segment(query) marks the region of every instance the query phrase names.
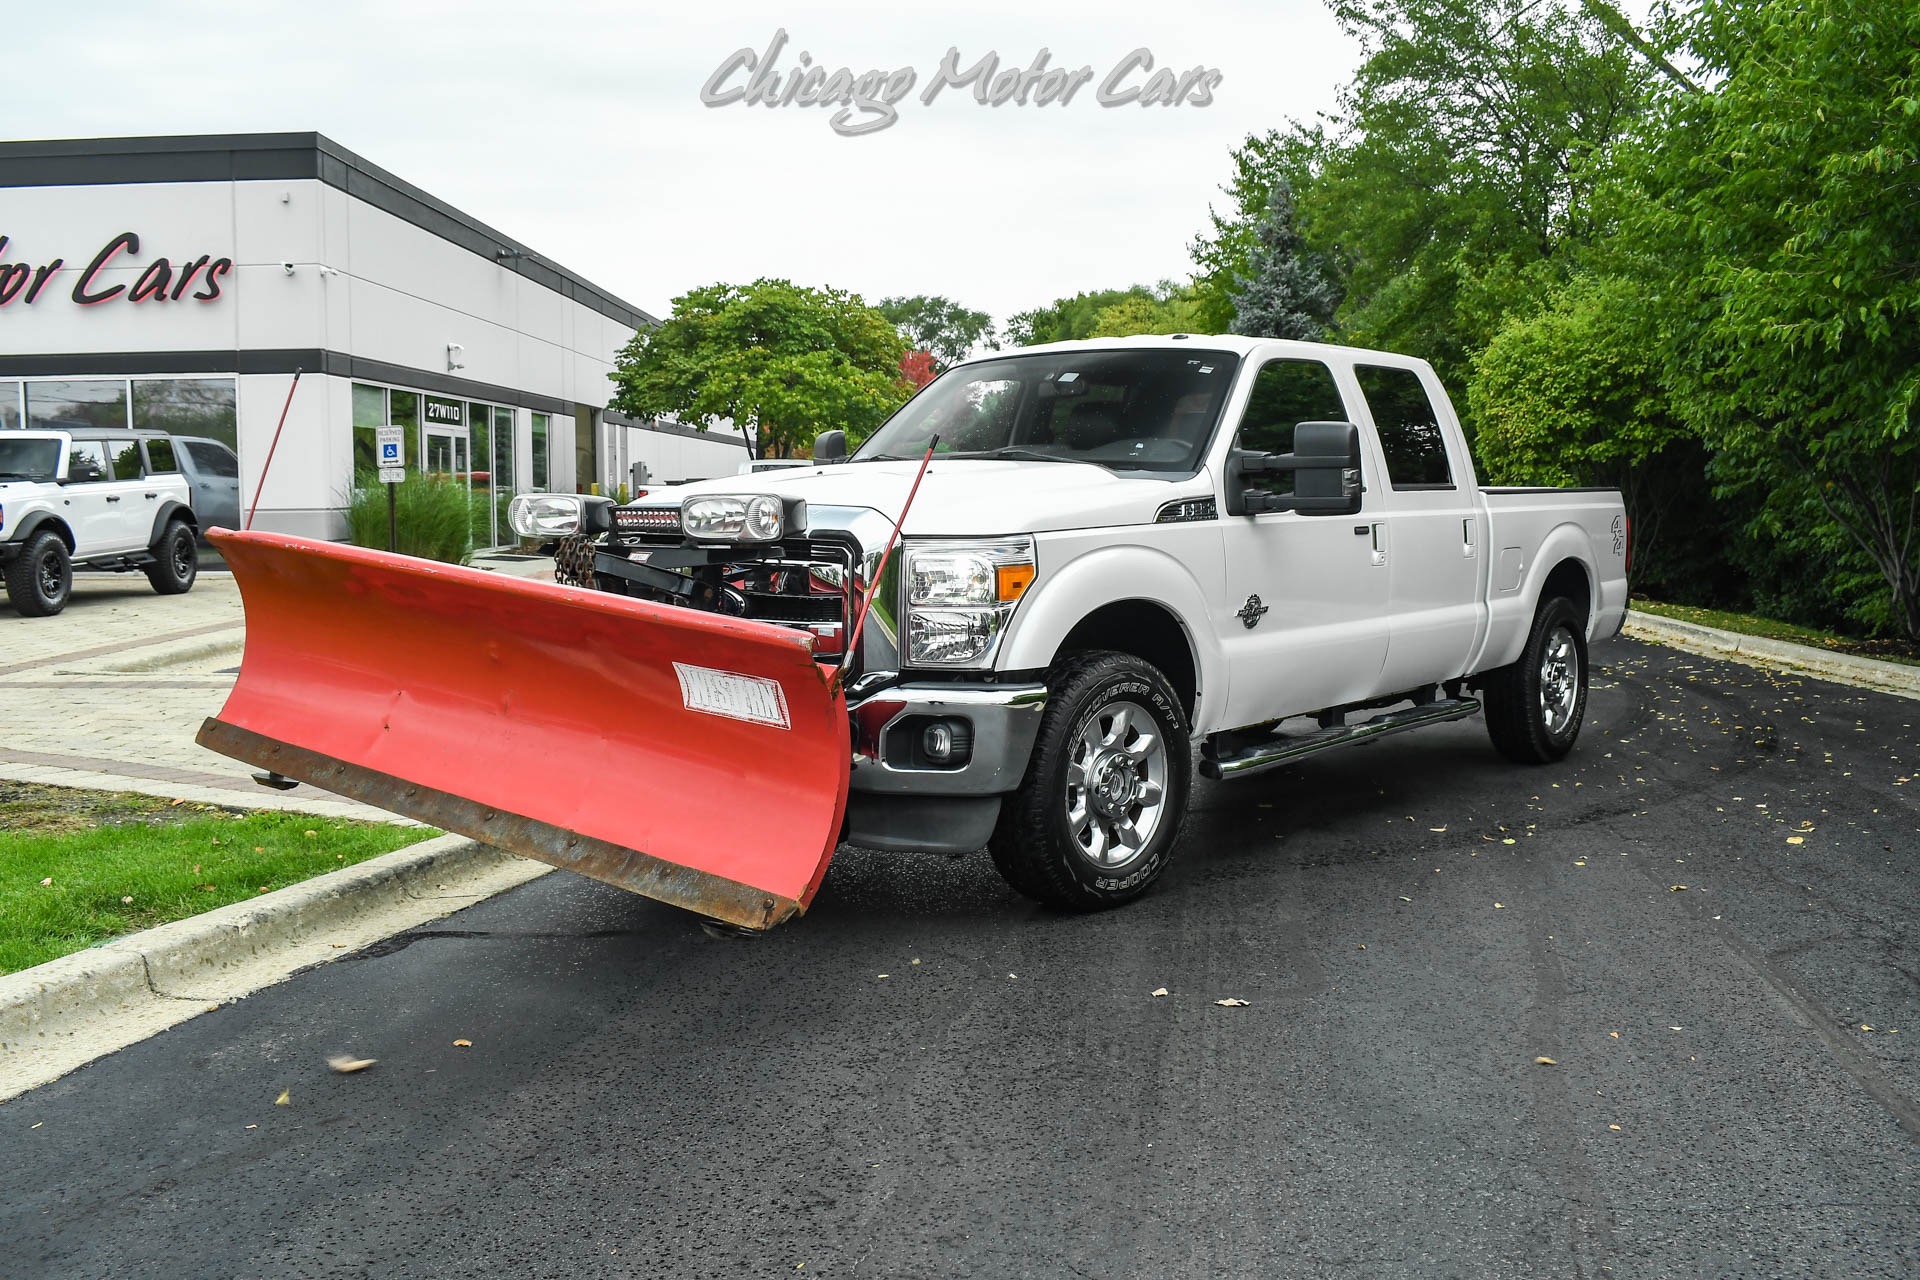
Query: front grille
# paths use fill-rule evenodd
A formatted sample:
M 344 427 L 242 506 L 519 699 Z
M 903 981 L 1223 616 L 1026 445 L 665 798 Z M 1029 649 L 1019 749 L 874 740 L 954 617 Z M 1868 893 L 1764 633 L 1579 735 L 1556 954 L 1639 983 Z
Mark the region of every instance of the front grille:
M 838 594 L 816 595 L 746 591 L 746 617 L 784 623 L 823 623 L 840 621 L 842 616 L 842 598 Z

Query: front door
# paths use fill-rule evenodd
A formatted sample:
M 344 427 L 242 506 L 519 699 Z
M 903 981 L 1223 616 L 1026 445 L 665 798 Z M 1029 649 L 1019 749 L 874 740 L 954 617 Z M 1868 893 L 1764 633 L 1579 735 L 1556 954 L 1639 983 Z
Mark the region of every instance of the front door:
M 466 430 L 428 425 L 425 429 L 424 470 L 430 476 L 441 477 L 465 489 L 469 471 L 468 458 L 468 440 Z
M 1364 699 L 1376 691 L 1388 648 L 1389 559 L 1385 528 L 1372 493 L 1367 493 L 1360 514 L 1329 515 L 1277 512 L 1248 516 L 1223 516 L 1227 593 L 1214 621 L 1226 653 L 1231 678 L 1225 724 L 1238 727 Z M 1294 426 L 1303 421 L 1352 421 L 1330 368 L 1315 359 L 1272 359 L 1261 364 L 1237 430 L 1236 448 L 1277 453 L 1291 452 Z M 1292 475 L 1280 473 L 1248 477 L 1249 484 L 1276 492 L 1292 493 Z M 1363 465 L 1363 482 L 1370 490 L 1378 484 Z

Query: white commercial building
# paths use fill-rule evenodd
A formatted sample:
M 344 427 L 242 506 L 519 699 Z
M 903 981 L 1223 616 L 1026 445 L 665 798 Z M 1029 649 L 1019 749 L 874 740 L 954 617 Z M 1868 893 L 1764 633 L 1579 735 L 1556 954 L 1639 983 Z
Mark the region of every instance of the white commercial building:
M 503 497 L 520 489 L 616 491 L 642 462 L 656 481 L 731 475 L 748 456 L 737 433 L 634 420 L 607 409 L 615 356 L 652 316 L 315 133 L 0 143 L 0 429 L 81 423 L 155 429 L 224 441 L 238 453 L 241 509 L 259 500 L 255 527 L 341 538 L 351 489 L 370 480 L 377 426 L 403 427 L 407 463 L 496 499 L 474 502 L 476 546 L 507 544 Z M 276 448 L 272 442 L 297 369 L 301 374 Z

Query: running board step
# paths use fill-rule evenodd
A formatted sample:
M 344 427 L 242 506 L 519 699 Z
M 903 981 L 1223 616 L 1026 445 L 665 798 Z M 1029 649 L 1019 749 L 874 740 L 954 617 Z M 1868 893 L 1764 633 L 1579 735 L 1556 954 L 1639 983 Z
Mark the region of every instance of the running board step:
M 1475 698 L 1448 698 L 1425 704 L 1387 712 L 1360 723 L 1293 735 L 1276 735 L 1223 756 L 1216 756 L 1211 740 L 1205 745 L 1199 767 L 1203 776 L 1217 780 L 1242 777 L 1330 750 L 1373 740 L 1415 728 L 1468 717 L 1479 711 L 1481 703 Z

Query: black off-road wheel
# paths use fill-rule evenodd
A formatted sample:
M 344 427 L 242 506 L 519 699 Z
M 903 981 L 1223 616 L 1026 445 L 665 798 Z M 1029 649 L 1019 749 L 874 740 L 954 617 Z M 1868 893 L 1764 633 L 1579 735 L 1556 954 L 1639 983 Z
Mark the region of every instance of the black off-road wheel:
M 197 577 L 197 545 L 193 530 L 184 520 L 173 520 L 167 524 L 164 531 L 149 549 L 154 560 L 143 571 L 156 592 L 163 595 L 182 594 L 191 589 Z
M 66 607 L 71 594 L 72 580 L 71 562 L 66 545 L 53 530 L 43 529 L 29 536 L 22 550 L 6 567 L 5 578 L 8 597 L 16 611 L 25 616 L 40 617 L 57 615 Z
M 1483 685 L 1486 723 L 1492 743 L 1500 753 L 1518 764 L 1542 764 L 1560 760 L 1571 750 L 1582 726 L 1588 690 L 1588 652 L 1584 633 L 1585 615 L 1574 603 L 1560 596 L 1544 601 L 1537 612 L 1526 644 L 1517 662 L 1490 674 Z
M 1004 880 L 1020 893 L 1057 908 L 1086 912 L 1120 905 L 1141 895 L 1166 868 L 1179 837 L 1192 782 L 1190 736 L 1181 702 L 1161 672 L 1139 658 L 1109 651 L 1076 655 L 1055 669 L 1049 679 L 1049 700 L 1021 789 L 1006 799 L 988 849 Z

